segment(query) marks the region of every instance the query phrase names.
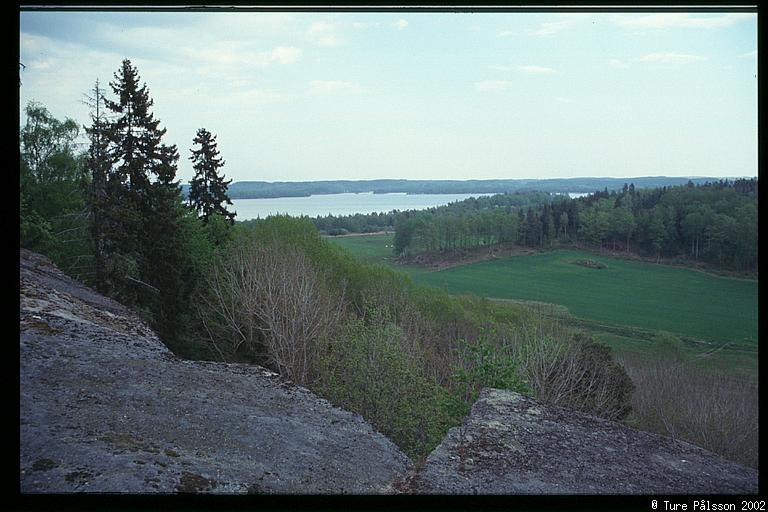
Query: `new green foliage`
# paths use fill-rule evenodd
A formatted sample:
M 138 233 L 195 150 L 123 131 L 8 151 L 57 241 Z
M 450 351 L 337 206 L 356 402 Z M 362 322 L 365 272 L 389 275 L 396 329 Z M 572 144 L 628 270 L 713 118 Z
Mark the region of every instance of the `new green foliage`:
M 329 341 L 320 361 L 320 376 L 316 390 L 339 406 L 359 413 L 377 429 L 395 441 L 411 457 L 423 456 L 438 444 L 455 418 L 451 418 L 444 408 L 444 393 L 436 383 L 427 377 L 419 351 L 408 342 L 406 333 L 383 311 L 374 307 L 366 310 L 363 318 L 350 320 L 335 339 Z
M 532 391 L 523 372 L 521 361 L 516 353 L 511 353 L 493 345 L 494 336 L 486 333 L 485 329 L 481 329 L 480 334 L 475 343 L 471 344 L 461 340 L 459 346 L 459 351 L 464 353 L 462 358 L 466 367 L 456 366 L 453 378 L 456 384 L 454 388 L 465 402 L 472 403 L 476 400 L 481 389 L 486 387 L 506 389 L 530 395 Z
M 31 101 L 25 108 L 26 121 L 20 132 L 20 246 L 46 253 L 60 268 L 88 282 L 91 277 L 89 267 L 91 256 L 91 248 L 86 226 L 86 214 L 83 190 L 88 180 L 83 157 L 76 150 L 75 140 L 79 132 L 77 124 L 71 119 L 61 121 L 53 117 L 43 105 Z

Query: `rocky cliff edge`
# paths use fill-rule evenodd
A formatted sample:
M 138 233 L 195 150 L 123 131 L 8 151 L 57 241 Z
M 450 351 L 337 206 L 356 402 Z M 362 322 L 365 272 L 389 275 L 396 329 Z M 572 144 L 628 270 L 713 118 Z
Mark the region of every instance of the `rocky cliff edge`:
M 173 355 L 143 322 L 123 306 L 100 295 L 64 275 L 44 257 L 24 250 L 20 253 L 20 480 L 22 493 L 65 493 L 69 492 L 144 493 L 206 492 L 217 493 L 392 493 L 392 483 L 406 474 L 412 463 L 392 442 L 376 431 L 359 416 L 337 408 L 303 388 L 284 382 L 275 374 L 257 366 L 180 360 Z
M 758 492 L 758 472 L 723 459 L 699 447 L 669 438 L 631 429 L 621 424 L 560 407 L 541 404 L 529 397 L 500 389 L 484 389 L 463 425 L 450 430 L 443 442 L 431 453 L 419 475 L 410 482 L 413 492 L 431 494 L 754 494 Z

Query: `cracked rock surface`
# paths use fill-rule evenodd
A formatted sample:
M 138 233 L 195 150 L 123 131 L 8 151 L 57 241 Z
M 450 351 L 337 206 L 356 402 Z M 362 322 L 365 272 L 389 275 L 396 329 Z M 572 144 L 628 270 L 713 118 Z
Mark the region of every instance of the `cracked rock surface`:
M 178 360 L 148 327 L 126 308 L 62 274 L 47 258 L 25 250 L 20 251 L 20 481 L 22 493 L 57 493 L 80 492 L 119 493 L 349 493 L 360 494 L 393 492 L 392 483 L 404 476 L 413 464 L 396 446 L 357 415 L 336 407 L 305 389 L 281 380 L 277 375 L 259 366 Z
M 432 452 L 412 485 L 413 493 L 483 494 L 752 494 L 758 492 L 758 473 L 754 470 L 723 459 L 712 453 L 687 443 L 629 428 L 621 424 L 560 407 L 541 404 L 532 398 L 509 391 L 484 388 L 463 425 L 450 430 L 443 442 Z

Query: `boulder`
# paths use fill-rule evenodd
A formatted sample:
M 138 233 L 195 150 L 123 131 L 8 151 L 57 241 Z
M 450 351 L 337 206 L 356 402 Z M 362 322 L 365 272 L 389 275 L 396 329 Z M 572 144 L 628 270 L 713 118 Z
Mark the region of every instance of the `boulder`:
M 629 428 L 621 424 L 565 408 L 540 403 L 534 399 L 514 392 L 496 389 L 483 389 L 464 424 L 450 430 L 443 442 L 429 455 L 421 471 L 411 482 L 411 492 L 431 494 L 750 494 L 758 492 L 758 472 L 721 458 L 699 447 L 669 438 Z

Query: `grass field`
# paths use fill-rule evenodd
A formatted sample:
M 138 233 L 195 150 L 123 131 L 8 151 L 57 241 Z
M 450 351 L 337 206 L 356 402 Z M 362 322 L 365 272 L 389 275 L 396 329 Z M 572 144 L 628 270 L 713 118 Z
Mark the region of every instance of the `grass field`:
M 365 261 L 389 264 L 408 272 L 417 281 L 443 288 L 452 293 L 468 293 L 498 299 L 536 301 L 564 306 L 573 317 L 576 326 L 591 332 L 596 338 L 618 350 L 638 353 L 647 352 L 655 331 L 664 330 L 692 340 L 705 341 L 706 345 L 689 344 L 692 353 L 706 352 L 719 345 L 729 344 L 715 356 L 701 360 L 709 366 L 722 369 L 733 368 L 752 373 L 757 372 L 758 304 L 758 281 L 723 278 L 694 270 L 614 258 L 577 251 L 559 250 L 482 262 L 435 271 L 414 267 L 397 266 L 392 257 L 392 234 L 333 238 L 334 242 L 345 247 Z M 589 259 L 603 263 L 607 268 L 598 269 L 577 265 L 573 261 Z
M 756 345 L 758 319 L 757 282 L 718 277 L 694 270 L 600 256 L 576 251 L 559 250 L 526 256 L 520 256 L 456 267 L 421 275 L 419 280 L 445 289 L 451 293 L 472 293 L 486 297 L 533 300 L 565 305 L 575 317 L 655 330 L 665 330 L 676 334 L 719 343 L 729 342 L 748 347 Z M 588 258 L 603 263 L 607 268 L 596 269 L 574 264 L 576 260 Z
M 382 263 L 393 264 L 393 234 L 379 234 L 375 235 L 371 235 L 335 236 L 326 238 L 347 249 L 357 257 L 363 261 L 370 263 Z

